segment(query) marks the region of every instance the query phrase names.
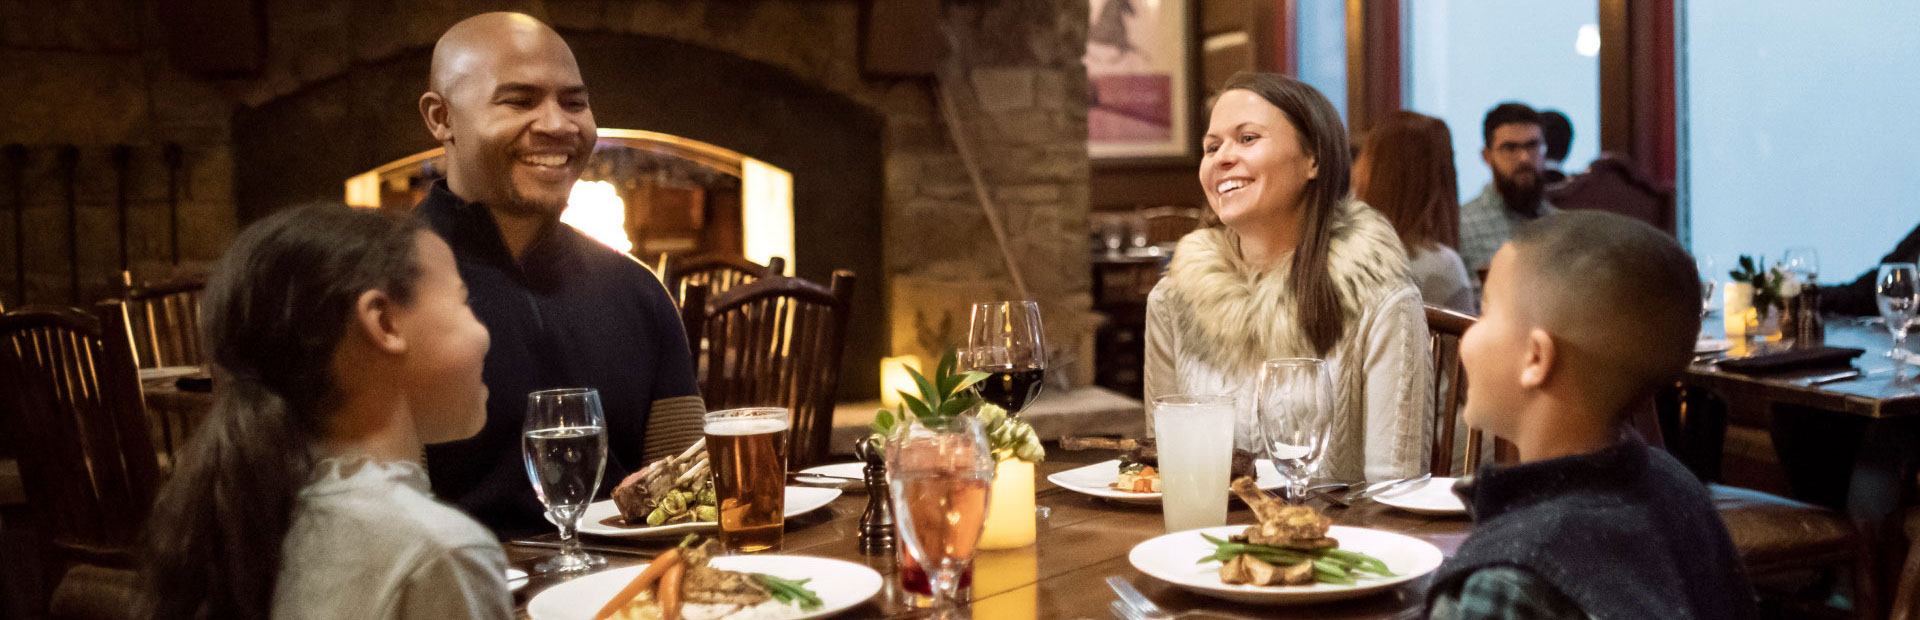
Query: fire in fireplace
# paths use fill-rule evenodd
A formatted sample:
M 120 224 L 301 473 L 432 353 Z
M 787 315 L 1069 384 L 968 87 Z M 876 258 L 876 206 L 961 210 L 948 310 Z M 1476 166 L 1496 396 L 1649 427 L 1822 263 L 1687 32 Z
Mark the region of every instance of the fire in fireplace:
M 723 147 L 682 137 L 647 131 L 603 128 L 591 163 L 573 191 L 561 220 L 610 246 L 650 262 L 657 258 L 706 253 L 737 254 L 763 264 L 778 256 L 795 266 L 792 175 L 788 171 Z M 346 180 L 345 199 L 348 204 L 374 208 L 411 209 L 441 175 L 443 150 L 436 148 L 399 159 Z

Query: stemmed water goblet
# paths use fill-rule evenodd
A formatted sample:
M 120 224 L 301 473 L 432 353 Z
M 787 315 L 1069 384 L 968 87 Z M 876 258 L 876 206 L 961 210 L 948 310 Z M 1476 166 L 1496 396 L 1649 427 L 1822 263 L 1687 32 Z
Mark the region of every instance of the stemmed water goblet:
M 606 458 L 607 446 L 604 416 L 598 392 L 587 387 L 538 391 L 529 394 L 528 412 L 523 427 L 523 453 L 526 469 L 536 495 L 546 508 L 546 518 L 559 528 L 562 549 L 559 554 L 535 567 L 538 574 L 584 571 L 605 565 L 605 558 L 581 552 L 577 535 L 578 525 L 600 484 Z
M 1314 471 L 1325 454 L 1331 428 L 1332 386 L 1323 360 L 1308 358 L 1269 359 L 1262 364 L 1256 386 L 1256 413 L 1259 437 L 1264 455 L 1287 480 L 1285 499 L 1291 503 L 1303 501 Z

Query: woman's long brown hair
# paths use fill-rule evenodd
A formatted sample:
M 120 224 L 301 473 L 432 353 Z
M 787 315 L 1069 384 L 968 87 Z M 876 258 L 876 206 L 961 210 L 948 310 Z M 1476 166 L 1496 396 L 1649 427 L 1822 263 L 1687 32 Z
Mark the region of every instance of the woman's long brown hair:
M 402 305 L 410 303 L 419 271 L 416 250 L 419 225 L 404 216 L 332 203 L 291 208 L 254 224 L 240 234 L 214 272 L 203 300 L 202 330 L 212 358 L 215 386 L 213 407 L 160 492 L 145 534 L 143 616 L 160 619 L 269 618 L 285 537 L 300 489 L 307 483 L 312 465 L 311 451 L 338 396 L 331 367 L 334 350 L 346 332 L 357 300 L 367 290 L 381 290 Z
M 1257 94 L 1280 110 L 1299 133 L 1302 150 L 1312 157 L 1318 174 L 1305 185 L 1299 216 L 1299 243 L 1292 256 L 1287 289 L 1295 300 L 1296 319 L 1318 354 L 1325 355 L 1339 340 L 1344 331 L 1344 317 L 1328 263 L 1334 219 L 1350 188 L 1350 145 L 1338 112 L 1320 92 L 1305 83 L 1280 74 L 1242 72 L 1231 77 L 1220 91 L 1244 90 Z
M 1450 131 L 1443 120 L 1401 109 L 1392 113 L 1368 134 L 1361 152 L 1369 163 L 1364 193 L 1356 197 L 1383 213 L 1392 224 L 1409 254 L 1436 243 L 1457 248 L 1459 212 L 1457 181 Z

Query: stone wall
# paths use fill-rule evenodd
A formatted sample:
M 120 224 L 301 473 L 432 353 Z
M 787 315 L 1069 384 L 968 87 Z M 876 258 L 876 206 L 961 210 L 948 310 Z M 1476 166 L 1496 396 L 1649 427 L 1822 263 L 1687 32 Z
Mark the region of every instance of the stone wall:
M 358 70 L 429 47 L 448 24 L 486 10 L 521 10 L 566 31 L 654 37 L 695 44 L 763 63 L 874 110 L 885 120 L 883 238 L 844 241 L 883 244 L 892 351 L 926 353 L 922 332 L 935 333 L 943 315 L 963 334 L 967 301 L 1009 297 L 1015 294 L 938 104 L 933 80 L 871 78 L 861 72 L 862 0 L 605 0 L 397 3 L 332 0 L 264 0 L 267 51 L 257 75 L 216 78 L 184 73 L 171 61 L 152 0 L 72 0 L 0 3 L 0 143 L 23 144 L 30 303 L 67 303 L 66 185 L 57 154 L 63 144 L 78 146 L 74 199 L 79 207 L 83 300 L 107 296 L 118 271 L 113 148 L 130 146 L 131 260 L 138 279 L 158 279 L 216 258 L 236 229 L 233 118 L 330 80 L 353 80 Z M 957 43 L 949 88 L 984 180 L 1009 229 L 1009 245 L 1034 297 L 1043 303 L 1053 345 L 1078 362 L 1061 368 L 1083 385 L 1090 374 L 1090 321 L 1085 239 L 1087 200 L 1084 52 L 1087 6 L 1083 0 L 954 0 L 945 6 L 942 23 Z M 184 152 L 180 205 L 184 266 L 171 265 L 166 242 L 166 172 L 161 152 L 171 142 Z M 0 298 L 13 305 L 12 218 L 0 215 Z M 878 369 L 842 380 L 871 384 Z M 423 135 L 384 136 L 411 144 Z M 10 208 L 10 193 L 0 193 L 0 209 Z

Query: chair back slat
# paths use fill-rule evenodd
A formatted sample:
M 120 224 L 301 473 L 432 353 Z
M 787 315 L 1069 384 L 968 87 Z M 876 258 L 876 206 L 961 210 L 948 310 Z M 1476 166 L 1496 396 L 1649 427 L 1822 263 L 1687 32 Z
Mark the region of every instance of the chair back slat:
M 160 477 L 158 455 L 144 409 L 123 306 L 115 301 L 99 304 L 97 320 L 75 309 L 23 309 L 0 317 L 0 392 L 12 411 L 0 424 L 17 442 L 23 488 L 56 549 L 72 561 L 99 561 L 103 554 L 124 559 L 152 503 Z
M 831 433 L 834 398 L 855 278 L 850 271 L 836 271 L 828 288 L 798 278 L 768 277 L 717 295 L 704 307 L 700 331 L 704 334 L 703 395 L 710 410 L 759 406 L 783 406 L 792 412 L 788 463 L 795 469 L 824 461 Z
M 140 368 L 201 365 L 205 358 L 199 335 L 199 302 L 206 283 L 203 279 L 188 279 L 162 284 L 133 288 L 127 292 L 124 316 L 134 335 L 133 351 Z
M 1460 338 L 1476 321 L 1475 317 L 1451 310 L 1428 305 L 1424 309 L 1429 332 L 1433 371 L 1432 387 L 1435 396 L 1434 443 L 1431 451 L 1430 470 L 1435 476 L 1451 476 L 1468 475 L 1477 470 L 1486 457 L 1483 453 L 1484 434 L 1478 429 L 1466 428 L 1462 471 L 1454 471 L 1453 466 L 1456 438 L 1460 432 L 1462 406 L 1465 400 L 1467 377 L 1463 370 L 1459 352 Z M 1495 439 L 1495 462 L 1511 462 L 1515 456 L 1510 443 Z
M 761 265 L 736 255 L 704 255 L 686 258 L 673 265 L 664 277 L 668 289 L 675 299 L 684 302 L 689 286 L 706 286 L 710 299 L 733 288 L 765 278 L 784 276 L 785 260 L 779 257 L 772 258 L 767 265 Z

